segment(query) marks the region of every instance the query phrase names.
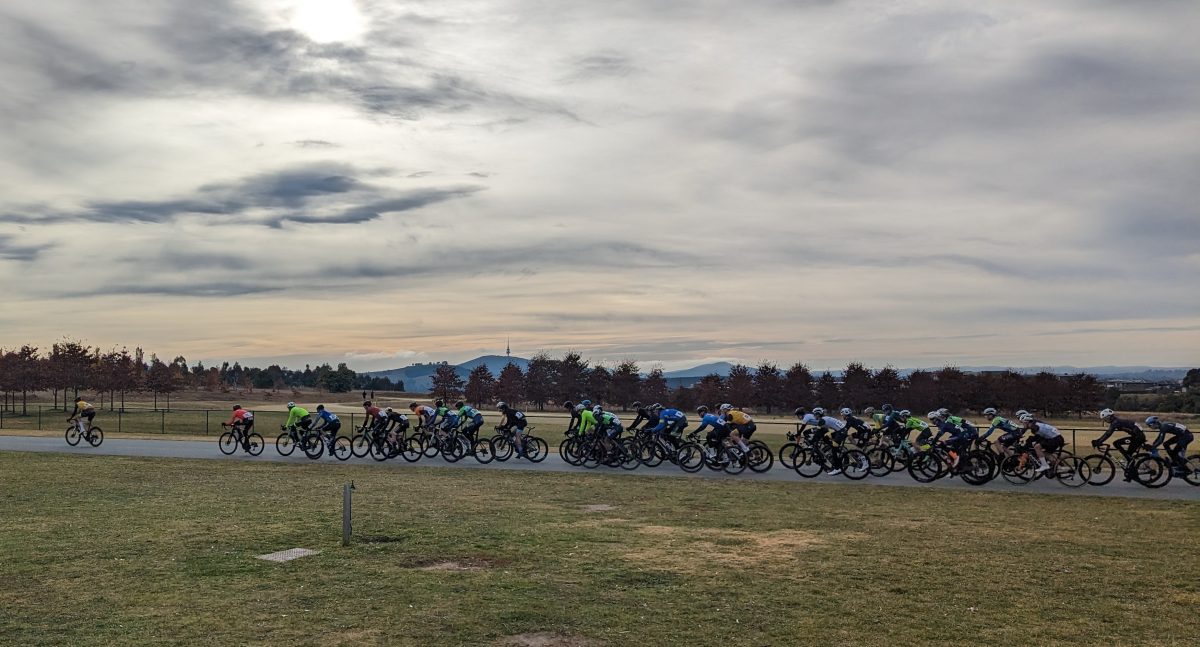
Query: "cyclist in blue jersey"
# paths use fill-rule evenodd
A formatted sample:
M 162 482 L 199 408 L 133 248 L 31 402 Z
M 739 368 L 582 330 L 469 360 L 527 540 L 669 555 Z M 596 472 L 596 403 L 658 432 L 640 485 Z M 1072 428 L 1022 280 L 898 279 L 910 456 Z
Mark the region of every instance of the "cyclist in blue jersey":
M 1157 439 L 1151 444 L 1152 448 L 1156 449 L 1161 445 L 1167 450 L 1169 458 L 1174 468 L 1175 476 L 1182 476 L 1187 474 L 1187 466 L 1186 449 L 1193 439 L 1193 435 L 1187 427 L 1179 423 L 1161 421 L 1158 416 L 1149 416 L 1145 422 L 1150 428 L 1159 432 Z M 1169 440 L 1163 441 L 1168 435 L 1172 436 Z
M 688 425 L 686 415 L 680 410 L 673 408 L 668 408 L 664 409 L 661 405 L 656 405 L 655 412 L 658 422 L 651 431 L 659 436 L 664 432 L 678 440 Z
M 711 457 L 716 456 L 716 451 L 730 434 L 730 429 L 719 415 L 710 413 L 707 406 L 703 405 L 697 408 L 697 413 L 700 417 L 700 424 L 696 431 L 697 435 L 710 427 L 713 429 L 706 435 L 706 453 Z
M 853 411 L 847 407 L 840 410 L 845 425 L 845 429 L 855 429 L 854 438 L 856 444 L 862 446 L 869 440 L 872 430 L 868 424 L 863 420 L 853 415 Z
M 503 421 L 497 428 L 502 431 L 513 431 L 514 443 L 517 457 L 525 458 L 525 451 L 524 432 L 528 424 L 528 421 L 524 413 L 516 409 L 510 407 L 506 402 L 501 401 L 496 404 L 497 411 L 504 417 Z
M 325 409 L 323 403 L 316 406 L 317 418 L 313 430 L 319 432 L 332 453 L 335 438 L 337 433 L 341 427 L 341 422 L 337 415 Z

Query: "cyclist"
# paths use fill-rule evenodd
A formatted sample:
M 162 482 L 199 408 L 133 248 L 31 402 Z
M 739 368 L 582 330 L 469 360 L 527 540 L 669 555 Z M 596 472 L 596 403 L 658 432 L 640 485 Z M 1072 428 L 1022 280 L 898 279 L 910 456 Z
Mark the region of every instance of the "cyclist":
M 854 437 L 855 442 L 861 446 L 866 444 L 874 430 L 863 420 L 853 415 L 853 410 L 845 406 L 839 412 L 843 419 L 845 429 L 852 429 L 856 430 Z
M 974 426 L 961 418 L 948 415 L 945 409 L 940 409 L 928 413 L 927 418 L 937 426 L 938 430 L 937 434 L 933 437 L 932 442 L 937 443 L 943 435 L 950 435 L 947 444 L 952 460 L 951 468 L 956 467 L 959 461 L 959 457 L 966 451 L 977 436 Z
M 76 397 L 74 401 L 74 408 L 71 415 L 67 420 L 69 422 L 75 422 L 81 434 L 86 436 L 90 434 L 92 427 L 92 423 L 96 414 L 95 408 L 81 397 Z M 83 419 L 86 419 L 86 429 L 84 424 Z
M 677 442 L 688 425 L 686 415 L 681 411 L 674 408 L 664 409 L 661 404 L 656 404 L 654 413 L 658 421 L 654 428 L 650 431 L 657 435 L 666 433 Z
M 284 429 L 293 427 L 297 427 L 306 431 L 310 429 L 313 421 L 308 411 L 292 402 L 288 402 L 286 406 L 289 413 L 288 419 L 282 427 Z
M 700 425 L 696 431 L 697 435 L 709 427 L 713 428 L 706 436 L 706 453 L 710 458 L 715 456 L 717 450 L 729 436 L 731 431 L 719 415 L 710 413 L 707 406 L 702 405 L 695 410 L 700 417 Z
M 1056 428 L 1046 423 L 1036 420 L 1033 414 L 1027 413 L 1019 419 L 1025 424 L 1026 429 L 1035 433 L 1033 438 L 1035 451 L 1039 461 L 1039 466 L 1035 472 L 1040 473 L 1049 470 L 1046 456 L 1062 449 L 1066 441 Z
M 249 434 L 253 427 L 254 423 L 253 413 L 245 409 L 239 404 L 234 404 L 232 410 L 232 414 L 230 420 L 222 423 L 222 427 L 233 427 L 236 429 L 240 426 L 241 441 L 244 449 L 248 450 L 248 444 Z
M 442 431 L 449 432 L 455 430 L 459 425 L 461 420 L 456 409 L 452 409 L 445 407 L 441 408 L 446 410 L 441 415 L 441 420 L 439 427 Z
M 734 436 L 738 441 L 743 450 L 748 451 L 746 444 L 750 439 L 756 430 L 756 424 L 751 416 L 739 409 L 734 408 L 728 404 L 723 404 L 720 409 L 723 416 L 724 422 L 732 428 Z
M 389 407 L 378 415 L 379 421 L 379 431 L 385 432 L 389 434 L 404 434 L 410 426 L 409 419 L 406 415 L 396 411 Z
M 983 409 L 983 414 L 988 420 L 990 425 L 980 438 L 980 442 L 988 440 L 992 433 L 998 430 L 1002 432 L 997 441 L 1005 455 L 1011 455 L 1013 445 L 1023 436 L 1024 430 L 1014 425 L 1008 420 L 998 415 L 997 409 L 990 407 Z
M 525 457 L 525 451 L 523 434 L 528 422 L 524 413 L 508 406 L 506 402 L 500 401 L 496 406 L 498 411 L 504 418 L 502 422 L 498 427 L 501 431 L 512 431 L 514 436 L 514 444 L 516 451 L 518 457 Z
M 1187 427 L 1181 424 L 1159 420 L 1159 416 L 1149 416 L 1145 422 L 1150 428 L 1158 431 L 1158 437 L 1152 445 L 1155 449 L 1161 445 L 1166 449 L 1173 465 L 1176 476 L 1182 476 L 1187 474 L 1187 461 L 1185 453 L 1188 446 L 1193 439 L 1193 435 Z M 1167 435 L 1172 435 L 1171 439 L 1164 441 Z
M 449 412 L 449 408 L 445 404 L 443 399 L 436 400 L 434 405 L 435 411 L 433 419 L 429 421 L 430 427 L 434 426 L 439 420 L 444 421 L 445 416 Z
M 645 421 L 645 427 L 651 427 L 658 424 L 657 414 L 655 412 L 655 404 L 644 408 L 640 402 L 634 402 L 631 406 L 637 414 L 634 420 L 627 428 L 631 431 L 637 431 L 639 424 Z
M 563 403 L 563 407 L 567 410 L 570 416 L 570 420 L 565 435 L 569 435 L 573 432 L 577 430 L 580 423 L 580 415 L 583 409 L 582 405 L 575 405 L 572 401 L 568 400 Z
M 932 436 L 932 432 L 928 424 L 912 414 L 910 410 L 904 409 L 897 413 L 899 420 L 903 421 L 903 433 L 905 437 L 913 431 L 919 432 L 916 438 L 913 442 L 913 445 L 921 449 L 928 449 L 928 443 Z
M 868 407 L 863 410 L 863 419 L 870 421 L 875 431 L 879 431 L 883 429 L 883 424 L 886 414 L 882 412 L 876 412 L 875 407 Z
M 316 408 L 317 414 L 316 424 L 312 429 L 317 432 L 324 438 L 329 449 L 332 452 L 336 435 L 341 427 L 341 422 L 337 415 L 331 412 L 326 410 L 323 404 L 318 404 Z
M 437 410 L 432 407 L 414 402 L 409 405 L 409 409 L 417 416 L 417 427 L 420 428 L 424 427 L 432 430 L 433 423 L 437 416 Z
M 477 439 L 478 432 L 482 427 L 484 423 L 484 419 L 482 413 L 478 410 L 466 404 L 462 400 L 455 403 L 459 418 L 465 422 L 461 432 L 474 443 Z
M 605 434 L 606 448 L 611 446 L 611 441 L 616 439 L 624 430 L 621 422 L 616 415 L 608 411 L 603 410 L 600 405 L 595 405 L 591 411 L 597 422 L 597 426 L 599 431 Z
M 1109 424 L 1108 428 L 1102 436 L 1091 442 L 1092 446 L 1097 448 L 1113 434 L 1119 430 L 1127 435 L 1113 442 L 1113 446 L 1122 454 L 1128 464 L 1133 454 L 1146 444 L 1146 438 L 1144 433 L 1134 421 L 1118 417 L 1112 409 L 1106 408 L 1100 412 L 1101 419 Z M 1126 480 L 1131 480 L 1130 476 L 1126 474 Z
M 811 426 L 818 426 L 820 423 L 819 419 L 805 407 L 802 406 L 795 409 L 794 412 L 795 417 L 799 419 L 800 430 L 802 431 L 804 427 Z

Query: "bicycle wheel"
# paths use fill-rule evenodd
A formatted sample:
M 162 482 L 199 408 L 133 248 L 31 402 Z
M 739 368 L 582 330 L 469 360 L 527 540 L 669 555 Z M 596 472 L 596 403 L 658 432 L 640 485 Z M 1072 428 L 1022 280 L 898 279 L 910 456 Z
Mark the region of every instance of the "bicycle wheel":
M 1186 482 L 1194 486 L 1200 486 L 1200 454 L 1194 454 L 1188 457 L 1187 466 L 1187 474 L 1183 477 Z
M 758 441 L 752 441 L 750 444 L 750 452 L 747 456 L 747 463 L 749 468 L 756 473 L 764 473 L 768 471 L 773 467 L 774 459 L 774 455 L 766 445 Z
M 870 469 L 870 463 L 866 455 L 862 451 L 855 449 L 849 449 L 842 452 L 841 466 L 842 474 L 847 478 L 851 480 L 861 480 L 871 474 Z
M 746 454 L 740 448 L 741 447 L 723 447 L 717 458 L 722 465 L 723 471 L 728 474 L 739 474 L 745 470 L 747 466 Z
M 871 475 L 878 477 L 886 476 L 893 472 L 895 467 L 895 459 L 887 448 L 880 446 L 876 446 L 866 453 L 869 464 L 869 470 Z
M 661 464 L 667 457 L 661 445 L 655 439 L 650 439 L 638 444 L 638 457 L 642 464 L 647 467 L 654 468 Z
M 372 441 L 369 446 L 369 453 L 370 457 L 378 462 L 381 462 L 393 457 L 395 454 L 395 450 L 385 438 L 377 438 Z
M 72 446 L 75 446 L 79 444 L 81 436 L 76 426 L 72 425 L 65 430 L 65 439 L 68 444 Z
M 778 455 L 779 463 L 788 469 L 796 469 L 797 460 L 801 455 L 803 449 L 797 442 L 785 443 L 779 450 Z
M 232 455 L 238 448 L 239 444 L 232 432 L 225 432 L 218 438 L 218 445 L 221 452 L 226 455 Z
M 88 434 L 87 439 L 89 443 L 92 447 L 97 447 L 102 444 L 104 437 L 103 430 L 99 427 L 92 427 Z
M 581 459 L 579 455 L 579 439 L 575 436 L 569 436 L 560 443 L 558 450 L 561 459 L 569 465 L 576 466 L 581 465 Z
M 370 439 L 363 433 L 360 432 L 355 434 L 351 439 L 351 451 L 353 456 L 359 458 L 367 456 L 370 450 Z
M 511 441 L 503 435 L 494 435 L 491 439 L 492 450 L 495 460 L 503 462 L 508 460 L 513 456 L 515 449 Z
M 994 477 L 995 471 L 994 460 L 989 452 L 982 450 L 972 450 L 961 457 L 957 470 L 963 481 L 971 485 L 979 486 L 987 483 Z
M 276 440 L 276 447 L 279 454 L 283 456 L 290 456 L 295 449 L 295 441 L 287 431 L 279 435 Z
M 339 436 L 334 439 L 331 451 L 332 455 L 339 461 L 347 461 L 352 455 L 352 444 L 350 439 L 344 436 Z
M 311 460 L 317 460 L 324 454 L 325 448 L 325 444 L 321 438 L 316 434 L 311 433 L 306 435 L 302 438 L 301 449 L 306 456 Z
M 1171 470 L 1162 458 L 1151 455 L 1144 455 L 1135 459 L 1132 466 L 1134 479 L 1139 483 L 1147 488 L 1156 489 L 1165 486 L 1172 478 Z
M 813 478 L 821 474 L 824 470 L 825 466 L 823 462 L 812 449 L 800 448 L 800 454 L 796 457 L 794 470 L 802 477 L 807 478 Z
M 940 477 L 945 469 L 941 457 L 933 451 L 922 451 L 912 456 L 908 462 L 907 471 L 914 480 L 921 483 L 929 483 Z
M 704 451 L 699 444 L 688 442 L 680 446 L 675 453 L 675 462 L 684 472 L 693 473 L 700 471 L 704 465 Z
M 1107 456 L 1100 454 L 1092 454 L 1083 459 L 1089 470 L 1089 484 L 1095 486 L 1103 486 L 1112 481 L 1115 476 L 1116 470 L 1115 463 Z
M 1054 468 L 1054 477 L 1062 484 L 1068 487 L 1080 487 L 1089 483 L 1090 470 L 1083 460 L 1069 454 L 1064 455 L 1060 454 Z
M 548 445 L 546 441 L 540 437 L 528 436 L 525 439 L 525 451 L 526 457 L 530 462 L 537 463 L 543 461 L 546 457 L 548 453 Z
M 444 438 L 440 438 L 436 435 L 432 435 L 427 438 L 422 447 L 424 456 L 427 457 L 432 458 L 441 453 L 445 440 Z
M 1008 482 L 1015 485 L 1023 485 L 1027 484 L 1034 478 L 1036 466 L 1036 461 L 1032 455 L 1026 454 L 1014 454 L 1006 458 L 1001 464 L 1001 475 Z
M 260 434 L 253 432 L 249 434 L 247 441 L 247 451 L 252 456 L 257 456 L 261 454 L 265 446 L 265 440 Z
M 442 456 L 445 461 L 449 463 L 454 463 L 461 459 L 470 450 L 469 446 L 464 444 L 467 441 L 456 433 L 443 439 Z

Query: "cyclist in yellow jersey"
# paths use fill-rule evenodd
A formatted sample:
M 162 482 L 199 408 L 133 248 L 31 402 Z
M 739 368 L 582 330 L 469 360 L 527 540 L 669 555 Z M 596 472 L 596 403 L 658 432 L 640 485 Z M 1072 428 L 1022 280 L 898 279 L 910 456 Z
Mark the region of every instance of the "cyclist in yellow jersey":
M 722 404 L 720 409 L 723 419 L 732 430 L 732 436 L 743 451 L 749 451 L 747 444 L 756 429 L 753 418 L 741 410 L 735 409 L 729 404 Z
M 90 404 L 84 401 L 82 397 L 75 397 L 75 407 L 71 415 L 66 421 L 77 423 L 81 434 L 85 434 L 90 432 L 92 427 L 92 422 L 96 414 L 94 407 Z M 86 419 L 86 429 L 80 417 Z

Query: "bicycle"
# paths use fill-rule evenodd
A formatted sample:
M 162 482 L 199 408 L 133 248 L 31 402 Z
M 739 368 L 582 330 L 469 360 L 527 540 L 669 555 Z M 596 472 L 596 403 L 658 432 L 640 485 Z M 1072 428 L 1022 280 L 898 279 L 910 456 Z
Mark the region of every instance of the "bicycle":
M 66 430 L 64 436 L 67 443 L 71 446 L 76 446 L 80 443 L 81 439 L 86 441 L 91 447 L 98 447 L 103 442 L 104 436 L 103 431 L 100 427 L 95 426 L 82 430 L 78 427 L 82 426 L 77 419 L 69 419 L 73 422 Z
M 1097 453 L 1089 455 L 1083 459 L 1090 469 L 1089 484 L 1097 486 L 1106 485 L 1114 479 L 1118 467 L 1124 475 L 1126 480 L 1132 480 L 1148 488 L 1155 489 L 1166 485 L 1172 478 L 1170 467 L 1164 459 L 1147 450 L 1144 445 L 1136 452 L 1128 456 L 1118 450 L 1118 455 L 1115 461 L 1110 454 L 1114 448 L 1111 444 L 1102 444 L 1095 447 Z
M 1043 477 L 1056 480 L 1061 484 L 1068 487 L 1079 487 L 1088 483 L 1091 471 L 1086 462 L 1065 450 L 1060 450 L 1047 454 L 1046 459 L 1049 468 L 1045 470 L 1038 470 L 1039 464 L 1032 437 L 1021 443 L 1013 444 L 1013 454 L 1000 463 L 1000 472 L 1003 478 L 1010 483 L 1017 485 L 1023 485 Z
M 839 470 L 842 475 L 851 480 L 861 480 L 870 474 L 870 464 L 866 455 L 860 450 L 851 448 L 835 447 L 829 438 L 821 438 L 819 442 L 814 438 L 807 447 L 802 447 L 794 469 L 803 478 L 814 478 L 823 472 Z
M 321 450 L 321 442 L 315 438 L 316 434 L 306 429 L 302 430 L 294 425 L 287 427 L 280 425 L 281 432 L 276 440 L 276 446 L 278 453 L 282 456 L 290 456 L 299 445 L 303 453 L 311 459 L 319 457 Z
M 516 447 L 515 428 L 494 427 L 496 433 L 490 438 L 491 453 L 494 459 L 503 462 L 513 457 Z M 544 439 L 532 435 L 533 426 L 523 429 L 522 436 L 522 443 L 525 458 L 534 463 L 543 461 L 548 453 L 548 445 Z
M 222 422 L 222 427 L 231 429 L 222 433 L 217 442 L 221 452 L 226 455 L 231 455 L 240 447 L 249 455 L 256 456 L 261 454 L 265 445 L 264 437 L 252 431 L 247 433 L 244 427 L 241 423 L 236 422 L 231 426 L 227 423 Z

